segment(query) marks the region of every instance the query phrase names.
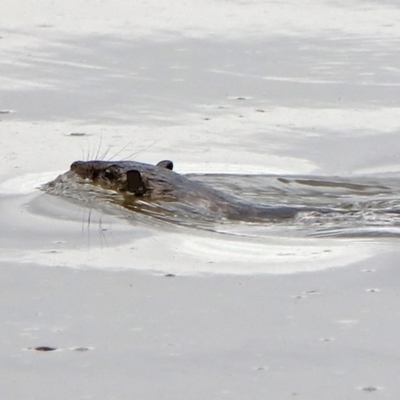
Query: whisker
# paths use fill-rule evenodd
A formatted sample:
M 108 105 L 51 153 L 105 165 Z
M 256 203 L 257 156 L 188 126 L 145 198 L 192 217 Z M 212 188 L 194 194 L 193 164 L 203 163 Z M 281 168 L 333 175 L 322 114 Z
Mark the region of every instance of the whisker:
M 122 161 L 124 161 L 128 159 L 131 159 L 142 152 L 147 150 L 153 146 L 160 141 L 156 141 L 152 143 L 138 151 L 133 153 L 126 157 L 121 160 Z
M 83 212 L 81 224 L 81 230 L 82 238 L 86 232 L 85 231 L 87 230 L 88 250 L 90 250 L 90 229 L 86 228 L 86 224 L 89 228 L 91 216 L 90 218 L 91 209 L 84 207 L 83 210 Z M 86 215 L 89 215 L 88 216 L 86 220 Z
M 84 161 L 88 161 L 91 160 L 91 150 L 90 143 L 91 142 L 87 141 L 87 145 L 88 149 L 87 159 Z
M 131 143 L 132 142 L 128 142 L 124 147 L 111 157 L 110 157 L 108 161 L 114 160 L 113 159 L 127 148 Z
M 104 153 L 100 156 L 100 160 L 104 160 L 109 152 L 111 148 L 111 146 L 109 146 Z
M 108 244 L 107 239 L 102 226 L 102 220 L 103 219 L 99 218 L 99 230 L 101 241 L 101 247 L 103 250 L 103 241 L 105 245 L 105 247 L 108 247 Z
M 87 143 L 88 148 L 87 157 L 84 156 L 84 152 L 82 148 L 82 159 L 86 161 L 99 160 L 105 160 L 111 149 L 111 145 L 102 153 L 100 153 L 102 146 L 103 140 L 103 136 L 101 136 L 99 144 L 97 150 L 91 148 L 89 140 Z M 137 155 L 147 150 L 152 147 L 160 141 L 158 140 L 139 150 L 130 154 L 127 156 L 121 159 L 121 161 L 132 159 Z M 107 159 L 107 161 L 111 161 L 124 151 L 127 147 L 131 145 L 132 142 L 130 141 L 123 147 L 112 156 Z
M 98 160 L 99 155 L 102 144 L 103 135 L 101 135 L 99 144 L 98 149 L 96 154 L 96 158 L 94 159 Z
M 91 219 L 92 209 L 90 208 L 87 221 L 88 240 L 88 250 L 90 250 L 91 238 L 91 234 L 90 229 Z
M 92 210 L 91 208 L 89 211 L 87 223 L 88 229 L 90 226 L 91 220 L 91 216 Z

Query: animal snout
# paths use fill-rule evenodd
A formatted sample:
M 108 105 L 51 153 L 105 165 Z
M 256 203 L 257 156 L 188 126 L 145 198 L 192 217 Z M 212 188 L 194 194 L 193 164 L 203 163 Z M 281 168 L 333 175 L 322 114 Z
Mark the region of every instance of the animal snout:
M 76 161 L 71 164 L 70 169 L 73 171 L 75 171 L 82 167 L 84 163 L 83 161 Z

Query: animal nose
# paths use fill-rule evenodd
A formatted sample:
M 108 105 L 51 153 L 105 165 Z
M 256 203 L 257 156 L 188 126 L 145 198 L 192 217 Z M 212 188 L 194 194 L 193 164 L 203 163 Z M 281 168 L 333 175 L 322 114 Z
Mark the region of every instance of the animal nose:
M 70 169 L 73 171 L 75 171 L 81 167 L 82 167 L 82 166 L 84 162 L 80 161 L 76 161 L 71 164 Z

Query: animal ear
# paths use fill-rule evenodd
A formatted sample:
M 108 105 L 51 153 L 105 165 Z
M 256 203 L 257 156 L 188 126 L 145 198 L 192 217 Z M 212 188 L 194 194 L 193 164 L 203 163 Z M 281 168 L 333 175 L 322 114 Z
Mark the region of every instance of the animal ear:
M 162 160 L 164 161 L 160 161 L 157 165 L 158 167 L 165 168 L 171 170 L 173 170 L 173 162 L 169 160 Z
M 140 196 L 144 195 L 147 189 L 146 188 L 142 179 L 140 172 L 136 170 L 128 170 L 126 174 L 127 177 L 128 191 L 135 194 L 135 195 Z

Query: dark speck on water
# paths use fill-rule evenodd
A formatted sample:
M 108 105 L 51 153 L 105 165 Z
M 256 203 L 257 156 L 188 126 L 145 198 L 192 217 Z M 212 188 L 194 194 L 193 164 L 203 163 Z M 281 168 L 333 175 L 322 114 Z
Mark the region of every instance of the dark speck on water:
M 370 386 L 362 388 L 362 390 L 368 392 L 372 392 L 377 391 L 377 388 L 372 386 Z
M 54 347 L 44 346 L 37 346 L 39 347 L 35 347 L 34 350 L 44 352 L 48 352 L 57 350 L 58 349 Z
M 85 347 L 78 347 L 74 349 L 75 351 L 80 352 L 84 352 L 89 350 L 89 348 Z
M 90 136 L 86 133 L 82 132 L 73 132 L 67 135 L 70 136 L 75 137 Z

